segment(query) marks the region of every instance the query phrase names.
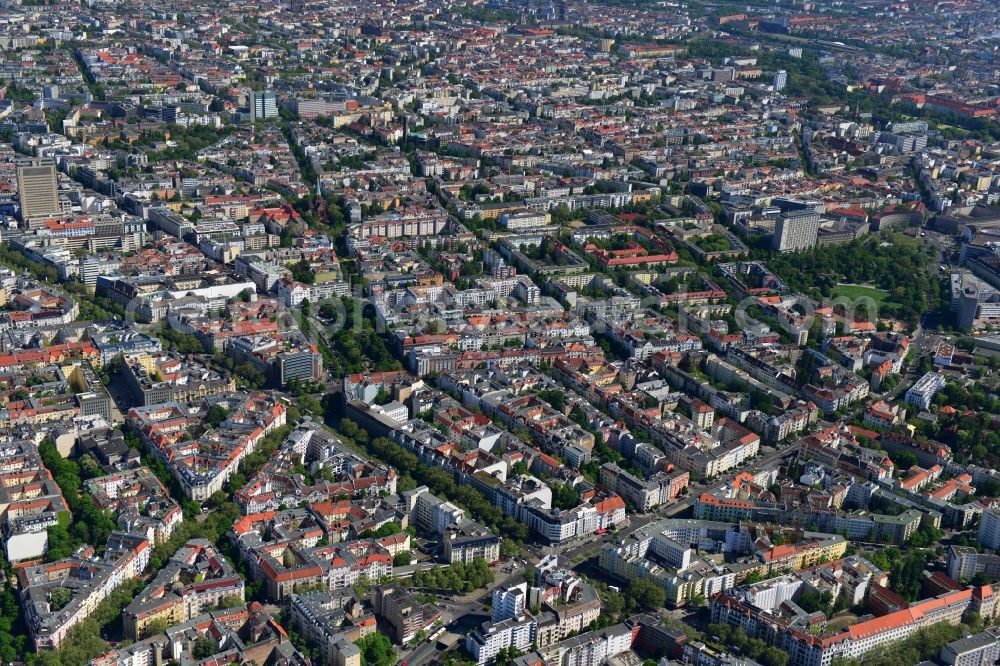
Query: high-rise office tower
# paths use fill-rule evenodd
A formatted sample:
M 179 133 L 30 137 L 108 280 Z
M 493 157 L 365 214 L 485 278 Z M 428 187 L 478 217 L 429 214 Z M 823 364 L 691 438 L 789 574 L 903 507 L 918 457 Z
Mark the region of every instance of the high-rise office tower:
M 57 188 L 57 176 L 55 166 L 51 164 L 34 164 L 27 166 L 20 166 L 17 170 L 18 186 L 22 220 L 60 214 L 60 209 Z
M 274 92 L 250 92 L 249 109 L 253 120 L 269 119 L 278 117 L 278 110 L 276 96 Z
M 807 209 L 787 212 L 781 215 L 776 223 L 772 247 L 777 250 L 783 252 L 811 248 L 816 245 L 820 223 L 820 215 L 815 210 Z
M 786 70 L 779 70 L 775 72 L 773 80 L 773 87 L 775 91 L 780 91 L 786 87 L 788 75 Z

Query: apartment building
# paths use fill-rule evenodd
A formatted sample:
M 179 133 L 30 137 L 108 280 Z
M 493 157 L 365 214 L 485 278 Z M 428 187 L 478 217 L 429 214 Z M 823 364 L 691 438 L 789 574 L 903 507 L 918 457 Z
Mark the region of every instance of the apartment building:
M 356 641 L 377 631 L 376 617 L 350 589 L 333 591 L 319 591 L 292 595 L 290 610 L 291 622 L 296 629 L 310 644 L 318 647 L 324 663 L 336 666 L 361 666 L 360 649 L 355 645 Z
M 392 573 L 392 552 L 378 540 L 364 539 L 335 544 L 319 545 L 326 533 L 314 514 L 305 509 L 298 508 L 275 512 L 266 512 L 244 516 L 235 523 L 228 536 L 237 547 L 242 560 L 246 562 L 254 579 L 262 581 L 268 597 L 274 600 L 287 599 L 304 588 L 334 590 L 345 589 L 364 579 L 375 582 Z
M 465 641 L 466 649 L 472 656 L 478 666 L 482 666 L 493 661 L 501 649 L 515 648 L 523 652 L 528 650 L 535 641 L 537 634 L 537 622 L 533 617 L 523 616 L 523 617 L 503 620 L 497 623 L 487 622 L 467 635 Z
M 923 410 L 929 409 L 932 403 L 934 397 L 945 385 L 945 376 L 936 372 L 928 372 L 917 381 L 905 394 L 905 402 L 916 406 Z
M 953 591 L 911 604 L 906 608 L 854 624 L 832 635 L 816 635 L 804 627 L 770 612 L 773 608 L 757 599 L 752 603 L 733 595 L 724 593 L 712 600 L 712 622 L 720 622 L 740 627 L 752 635 L 766 636 L 769 643 L 789 653 L 789 666 L 826 666 L 836 657 L 859 658 L 876 647 L 904 639 L 923 627 L 942 622 L 958 624 L 965 613 L 973 611 L 992 617 L 997 601 L 988 586 Z
M 36 650 L 58 648 L 71 628 L 86 619 L 105 598 L 126 581 L 140 576 L 149 564 L 152 547 L 147 538 L 113 531 L 103 555 L 98 557 L 92 547 L 86 547 L 69 558 L 49 563 L 23 567 L 18 572 L 26 623 Z M 50 602 L 52 590 L 57 587 L 68 590 L 71 596 L 63 606 L 55 607 Z
M 452 563 L 460 561 L 467 565 L 476 559 L 482 559 L 490 563 L 500 561 L 501 538 L 482 525 L 475 521 L 466 519 L 456 527 L 448 529 L 443 536 L 444 543 L 442 553 L 445 561 Z
M 983 547 L 989 549 L 995 549 L 1000 548 L 1000 509 L 995 509 L 991 508 L 983 511 L 978 532 L 978 540 Z
M 114 513 L 120 527 L 133 534 L 144 534 L 153 544 L 159 544 L 170 538 L 176 528 L 183 521 L 183 513 L 177 502 L 173 500 L 160 480 L 145 466 L 87 480 L 83 486 L 100 509 Z
M 55 216 L 60 214 L 61 209 L 57 189 L 57 173 L 55 163 L 18 166 L 17 173 L 18 191 L 22 220 L 30 220 L 41 217 Z
M 1000 661 L 1000 630 L 992 628 L 983 632 L 954 641 L 942 647 L 939 656 L 939 660 L 948 666 L 982 666 L 988 664 L 994 664 Z
M 235 391 L 235 381 L 191 359 L 175 354 L 137 354 L 126 361 L 123 375 L 125 383 L 140 406 L 153 405 L 175 401 L 184 402 L 212 395 L 220 395 Z
M 419 632 L 426 630 L 440 617 L 440 608 L 433 604 L 420 603 L 414 595 L 404 590 L 389 586 L 378 586 L 371 591 L 371 598 L 376 615 L 383 618 L 395 631 L 394 639 L 397 643 L 405 644 L 413 640 Z
M 598 666 L 605 663 L 610 659 L 631 649 L 634 640 L 639 631 L 638 627 L 631 628 L 624 624 L 620 624 L 578 635 L 540 649 L 539 654 L 546 663 L 560 664 L 562 666 Z
M 184 622 L 225 602 L 234 605 L 242 604 L 244 599 L 244 580 L 211 543 L 203 539 L 194 539 L 182 546 L 168 561 L 166 565 L 132 602 L 122 610 L 124 634 L 135 641 L 147 637 L 149 628 L 161 622 L 169 626 Z
M 955 581 L 969 580 L 979 574 L 985 574 L 992 579 L 1000 578 L 1000 555 L 992 553 L 980 553 L 971 547 L 949 546 L 948 575 Z
M 221 490 L 226 482 L 236 471 L 241 463 L 269 433 L 285 424 L 287 408 L 282 402 L 275 402 L 270 394 L 259 392 L 246 394 L 235 393 L 209 398 L 208 404 L 222 406 L 229 413 L 218 429 L 211 429 L 197 439 L 187 439 L 192 420 L 188 417 L 189 410 L 180 404 L 173 402 L 133 408 L 129 411 L 129 420 L 148 449 L 164 462 L 187 496 L 196 501 L 206 500 L 215 492 Z
M 688 485 L 690 478 L 690 472 L 685 470 L 677 470 L 669 472 L 657 472 L 644 479 L 640 479 L 633 474 L 622 469 L 616 463 L 607 463 L 601 466 L 599 480 L 601 485 L 619 495 L 641 512 L 647 512 L 657 507 L 675 500 Z
M 45 466 L 35 445 L 28 440 L 16 442 L 8 442 L 0 446 L 0 464 L 3 470 L 0 474 L 0 517 L 2 521 L 6 555 L 9 562 L 39 558 L 46 552 L 48 544 L 47 529 L 58 524 L 60 514 L 68 513 L 69 509 L 60 489 Z

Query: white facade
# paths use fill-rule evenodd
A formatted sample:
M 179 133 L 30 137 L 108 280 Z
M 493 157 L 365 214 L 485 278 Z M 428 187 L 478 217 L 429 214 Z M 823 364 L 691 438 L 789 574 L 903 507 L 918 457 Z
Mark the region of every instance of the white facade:
M 491 618 L 494 623 L 523 616 L 525 610 L 527 595 L 527 581 L 507 588 L 495 588 L 492 594 L 492 611 Z
M 945 385 L 945 379 L 942 374 L 934 372 L 929 372 L 919 379 L 907 392 L 905 396 L 905 402 L 919 407 L 925 410 L 929 408 L 934 397 Z
M 500 224 L 508 230 L 519 230 L 532 229 L 548 225 L 551 217 L 548 213 L 527 210 L 521 212 L 505 213 L 500 216 Z
M 397 401 L 393 401 L 384 405 L 377 405 L 372 407 L 372 411 L 379 413 L 401 424 L 406 422 L 409 418 L 409 411 L 407 407 Z
M 6 546 L 6 555 L 9 562 L 15 562 L 23 560 L 34 559 L 41 557 L 47 551 L 47 532 L 44 530 L 32 532 L 25 532 L 17 534 L 12 534 L 7 541 Z
M 777 70 L 774 75 L 773 80 L 773 87 L 775 91 L 779 91 L 784 89 L 786 87 L 788 75 L 786 70 Z
M 465 514 L 464 510 L 449 502 L 444 502 L 435 505 L 432 510 L 432 529 L 438 534 L 444 534 L 453 526 L 458 526 L 465 520 Z
M 542 651 L 547 663 L 558 663 L 562 666 L 598 666 L 608 659 L 631 649 L 632 643 L 632 632 L 626 625 L 620 624 L 598 631 L 585 633 L 558 643 Z
M 816 245 L 820 223 L 820 215 L 814 211 L 796 211 L 782 215 L 779 219 L 775 228 L 773 243 L 773 249 L 783 252 L 812 248 Z
M 537 623 L 532 617 L 520 620 L 505 620 L 499 623 L 487 623 L 471 633 L 466 638 L 466 648 L 480 666 L 493 661 L 501 649 L 515 647 L 522 651 L 527 651 L 534 641 L 537 634 Z
M 1000 510 L 995 509 L 991 509 L 983 512 L 979 528 L 978 538 L 983 547 L 989 549 L 995 549 L 1000 548 Z

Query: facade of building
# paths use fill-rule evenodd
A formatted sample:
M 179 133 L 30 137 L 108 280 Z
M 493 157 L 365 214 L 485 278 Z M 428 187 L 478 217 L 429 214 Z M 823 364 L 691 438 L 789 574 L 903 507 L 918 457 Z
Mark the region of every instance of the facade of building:
M 18 572 L 26 623 L 36 650 L 58 648 L 71 628 L 86 619 L 105 598 L 126 581 L 140 576 L 149 564 L 152 547 L 147 539 L 120 532 L 113 532 L 104 553 L 99 558 L 92 547 L 88 547 L 68 558 L 45 564 L 23 567 Z M 51 591 L 57 587 L 68 590 L 71 595 L 65 604 L 57 608 L 50 603 Z
M 787 595 L 777 595 L 769 604 L 759 597 L 751 600 L 728 594 L 719 595 L 712 601 L 712 621 L 740 627 L 750 635 L 764 636 L 768 643 L 787 652 L 789 666 L 828 666 L 836 657 L 859 658 L 876 647 L 904 639 L 923 627 L 942 622 L 958 624 L 965 613 L 974 611 L 990 617 L 994 615 L 996 603 L 989 586 L 952 591 L 913 603 L 908 606 L 850 626 L 846 629 L 828 636 L 817 635 L 769 611 L 784 601 Z
M 376 615 L 383 618 L 395 631 L 394 639 L 397 643 L 404 644 L 414 639 L 418 633 L 427 629 L 437 620 L 440 614 L 438 607 L 432 604 L 425 604 L 420 602 L 411 594 L 407 591 L 389 586 L 379 586 L 372 590 L 371 597 Z
M 263 92 L 251 92 L 249 98 L 249 106 L 251 114 L 253 120 L 273 119 L 278 117 L 278 107 L 275 92 L 265 91 Z
M 820 215 L 813 210 L 799 210 L 783 213 L 776 222 L 772 247 L 781 252 L 795 251 L 815 247 L 820 225 Z
M 1000 662 L 1000 631 L 996 627 L 983 632 L 957 640 L 944 646 L 939 653 L 939 660 L 949 666 L 983 666 Z
M 774 74 L 772 86 L 775 91 L 781 91 L 786 87 L 787 83 L 788 75 L 786 70 L 777 70 Z
M 497 562 L 500 558 L 501 538 L 479 523 L 471 520 L 466 520 L 459 525 L 446 531 L 443 537 L 443 555 L 446 562 L 453 563 L 459 561 L 468 564 L 477 559 L 482 559 L 490 563 Z
M 466 636 L 465 643 L 467 650 L 479 666 L 493 662 L 500 650 L 513 647 L 523 652 L 528 650 L 535 641 L 537 633 L 537 621 L 529 616 L 519 619 L 509 619 L 494 623 L 487 622 Z
M 36 164 L 28 166 L 17 167 L 18 189 L 22 220 L 28 220 L 41 217 L 57 215 L 61 212 L 57 190 L 57 172 L 54 164 Z
M 242 605 L 244 598 L 244 581 L 228 562 L 207 540 L 197 539 L 188 542 L 177 551 L 153 580 L 122 612 L 124 633 L 134 641 L 147 637 L 150 628 L 160 623 L 170 626 L 184 622 L 223 603 L 230 605 Z
M 1000 548 L 1000 510 L 994 509 L 989 509 L 984 511 L 982 515 L 978 533 L 978 538 L 983 547 L 989 549 L 995 549 Z

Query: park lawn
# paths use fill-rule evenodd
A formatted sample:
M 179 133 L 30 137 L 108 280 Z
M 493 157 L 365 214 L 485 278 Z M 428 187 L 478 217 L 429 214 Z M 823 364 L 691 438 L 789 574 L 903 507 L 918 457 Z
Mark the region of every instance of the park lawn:
M 832 291 L 832 297 L 836 298 L 842 296 L 852 299 L 867 297 L 871 298 L 877 302 L 881 302 L 888 296 L 888 292 L 879 288 L 861 285 L 845 284 L 838 284 Z
M 966 135 L 972 133 L 964 128 L 948 124 L 940 123 L 937 125 L 937 129 L 940 130 L 946 129 L 955 130 Z
M 923 241 L 919 238 L 908 235 L 904 233 L 897 232 L 886 235 L 886 239 L 890 242 L 910 250 L 918 249 L 923 245 Z

